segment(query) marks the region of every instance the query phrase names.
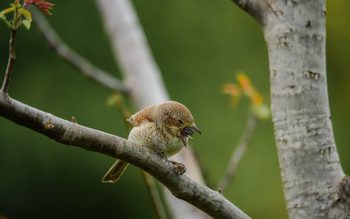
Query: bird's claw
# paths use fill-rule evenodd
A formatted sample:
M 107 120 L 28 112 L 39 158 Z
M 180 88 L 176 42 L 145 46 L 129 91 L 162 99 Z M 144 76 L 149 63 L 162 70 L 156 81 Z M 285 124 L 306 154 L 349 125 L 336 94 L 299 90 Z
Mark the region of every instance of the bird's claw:
M 170 161 L 173 165 L 173 169 L 177 175 L 181 175 L 185 173 L 186 171 L 186 166 L 183 164 L 178 162 Z
M 173 169 L 177 175 L 181 175 L 185 173 L 186 172 L 186 168 L 184 164 L 178 162 L 172 161 L 169 160 L 169 162 L 173 165 Z M 157 153 L 158 155 L 166 160 L 167 163 L 168 161 L 168 159 L 166 155 L 163 151 L 158 151 Z
M 167 162 L 168 160 L 168 159 L 166 155 L 163 151 L 158 151 L 157 154 L 161 157 L 165 159 Z

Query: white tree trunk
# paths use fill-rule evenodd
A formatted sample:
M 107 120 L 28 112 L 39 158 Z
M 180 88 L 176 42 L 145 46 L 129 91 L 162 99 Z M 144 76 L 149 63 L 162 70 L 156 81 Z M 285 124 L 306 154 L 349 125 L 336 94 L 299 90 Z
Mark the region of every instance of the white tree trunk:
M 327 215 L 331 217 L 330 208 L 337 198 L 337 193 L 339 184 L 345 176 L 341 167 L 332 129 L 327 88 L 325 38 L 326 40 L 325 22 L 326 12 L 324 0 L 295 1 L 278 0 L 269 3 L 263 28 L 269 54 L 272 110 L 274 127 L 285 196 L 288 213 L 291 218 L 323 218 Z
M 263 30 L 269 54 L 272 112 L 275 135 L 287 208 L 290 218 L 350 218 L 350 180 L 345 176 L 341 167 L 332 129 L 328 97 L 326 69 L 326 49 L 325 45 L 326 33 L 325 25 L 326 11 L 325 0 L 234 0 L 236 4 L 249 13 L 259 22 Z

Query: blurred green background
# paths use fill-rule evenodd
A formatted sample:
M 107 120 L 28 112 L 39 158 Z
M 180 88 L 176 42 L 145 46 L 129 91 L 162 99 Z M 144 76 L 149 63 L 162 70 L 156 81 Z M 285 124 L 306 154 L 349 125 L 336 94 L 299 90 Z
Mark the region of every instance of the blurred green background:
M 164 80 L 172 99 L 184 103 L 192 112 L 203 134 L 190 142 L 204 165 L 206 174 L 211 184 L 217 184 L 224 173 L 230 156 L 244 129 L 249 102 L 244 100 L 235 108 L 229 107 L 229 97 L 220 92 L 222 84 L 236 81 L 236 72 L 242 70 L 249 76 L 255 86 L 269 103 L 269 73 L 266 47 L 261 30 L 254 20 L 230 1 L 204 0 L 200 1 L 186 0 L 173 1 L 133 0 L 134 4 L 156 60 L 163 74 Z M 155 218 L 154 211 L 140 172 L 136 167 L 130 167 L 118 184 L 108 185 L 101 183 L 101 177 L 115 160 L 110 157 L 57 143 L 28 129 L 19 126 L 1 117 L 0 122 L 0 214 L 10 218 Z M 69 120 L 74 116 L 80 124 L 124 137 L 128 135 L 116 108 L 106 106 L 106 99 L 111 95 L 110 91 L 89 80 L 52 52 L 34 25 L 29 32 L 22 28 L 17 35 L 16 46 L 17 58 L 8 91 L 12 97 L 32 106 Z M 271 121 L 267 121 L 258 125 L 252 142 L 240 165 L 235 179 L 225 194 L 227 198 L 253 218 L 287 218 Z M 350 24 L 350 2 L 346 0 L 327 1 L 327 56 L 329 95 L 335 136 L 344 171 L 350 175 L 350 149 L 347 145 L 350 140 L 349 129 L 350 113 Z M 96 65 L 120 78 L 120 71 L 116 65 L 94 1 L 51 1 L 56 4 L 52 16 L 46 17 L 65 42 Z M 0 68 L 3 73 L 7 65 L 9 32 L 4 23 L 0 23 Z M 0 10 L 5 9 L 11 1 L 1 0 Z

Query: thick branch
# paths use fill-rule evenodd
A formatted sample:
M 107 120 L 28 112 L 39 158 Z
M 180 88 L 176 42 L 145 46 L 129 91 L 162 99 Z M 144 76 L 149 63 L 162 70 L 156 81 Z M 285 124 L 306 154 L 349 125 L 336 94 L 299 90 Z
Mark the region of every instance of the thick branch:
M 124 160 L 148 172 L 165 185 L 175 196 L 188 202 L 215 218 L 250 218 L 234 205 L 227 200 L 219 193 L 193 180 L 186 175 L 179 176 L 174 173 L 171 162 L 167 162 L 155 153 L 148 149 L 131 143 L 124 139 L 104 132 L 85 127 L 76 123 L 67 121 L 48 113 L 39 110 L 24 104 L 9 97 L 6 93 L 0 92 L 0 115 L 20 125 L 24 126 L 49 137 L 58 142 L 68 145 L 77 146 L 92 151 L 98 152 L 112 157 L 116 157 Z
M 126 86 L 120 81 L 106 72 L 90 63 L 90 62 L 67 46 L 59 37 L 49 24 L 46 19 L 41 13 L 36 10 L 32 10 L 33 19 L 46 40 L 52 47 L 63 59 L 67 61 L 80 71 L 86 76 L 92 79 L 103 86 L 116 91 L 120 91 L 126 93 L 130 92 L 127 86 Z

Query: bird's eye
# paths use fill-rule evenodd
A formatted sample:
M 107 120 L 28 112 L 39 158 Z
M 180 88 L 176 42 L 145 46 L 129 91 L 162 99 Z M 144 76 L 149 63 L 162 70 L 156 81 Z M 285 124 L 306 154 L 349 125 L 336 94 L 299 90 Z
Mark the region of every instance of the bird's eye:
M 181 120 L 178 120 L 178 126 L 180 127 L 183 123 Z

